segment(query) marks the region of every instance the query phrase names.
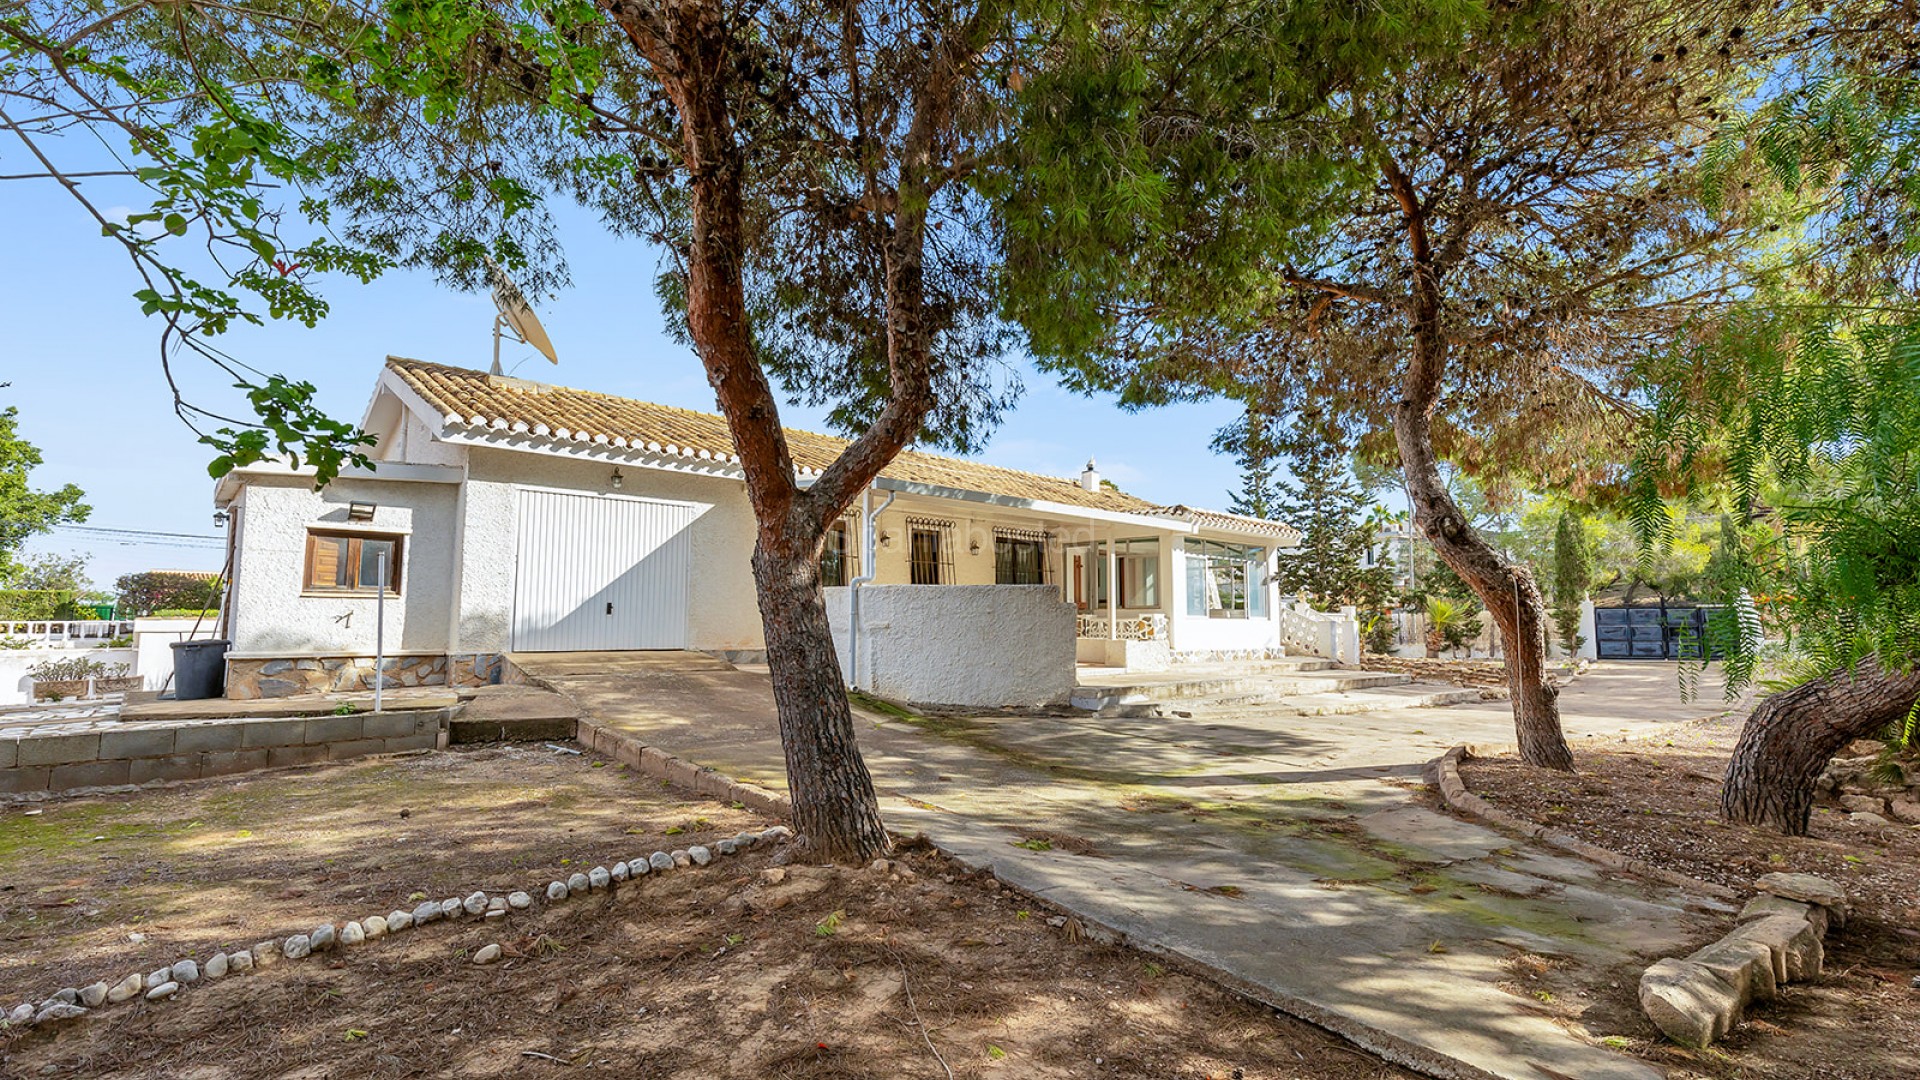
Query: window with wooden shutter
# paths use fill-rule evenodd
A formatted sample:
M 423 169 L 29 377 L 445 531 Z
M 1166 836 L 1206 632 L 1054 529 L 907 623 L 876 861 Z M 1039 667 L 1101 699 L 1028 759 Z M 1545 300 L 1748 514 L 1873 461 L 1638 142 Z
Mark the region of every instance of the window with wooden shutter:
M 386 592 L 397 596 L 400 589 L 400 564 L 402 553 L 401 536 L 309 530 L 307 541 L 303 591 L 370 595 L 379 591 L 382 560 L 384 554 Z

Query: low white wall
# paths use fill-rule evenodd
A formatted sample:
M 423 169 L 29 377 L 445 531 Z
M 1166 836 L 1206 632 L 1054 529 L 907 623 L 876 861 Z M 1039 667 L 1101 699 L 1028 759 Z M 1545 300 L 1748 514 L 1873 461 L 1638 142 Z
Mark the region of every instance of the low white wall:
M 987 707 L 1040 705 L 1066 700 L 1075 684 L 1075 614 L 1054 586 L 952 586 L 870 585 L 862 588 L 858 681 L 849 670 L 850 587 L 825 589 L 836 652 L 848 682 L 892 699 L 931 704 Z
M 170 688 L 169 681 L 173 673 L 174 651 L 170 644 L 193 637 L 197 620 L 199 624 L 198 638 L 214 638 L 218 629 L 218 620 L 211 612 L 205 620 L 169 618 L 141 618 L 134 621 L 135 672 L 144 677 L 147 689 L 156 690 Z
M 135 650 L 127 649 L 54 647 L 19 650 L 0 650 L 0 706 L 30 704 L 32 699 L 32 678 L 27 674 L 28 669 L 43 662 L 82 659 L 95 661 L 111 667 L 116 664 L 129 664 L 129 674 L 145 674 L 137 669 Z

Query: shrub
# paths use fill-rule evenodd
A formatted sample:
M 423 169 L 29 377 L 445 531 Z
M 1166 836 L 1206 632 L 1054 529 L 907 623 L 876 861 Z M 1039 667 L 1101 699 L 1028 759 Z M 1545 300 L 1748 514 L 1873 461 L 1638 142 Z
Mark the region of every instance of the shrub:
M 82 657 L 43 661 L 28 668 L 29 677 L 42 682 L 73 681 L 106 676 L 109 670 L 107 664 Z M 120 664 L 115 666 L 123 671 L 128 665 Z
M 218 575 L 176 571 L 148 571 L 123 576 L 117 580 L 119 610 L 123 617 L 150 615 L 165 610 L 191 609 L 189 614 L 196 615 L 217 605 L 222 585 Z
M 75 603 L 77 595 L 73 590 L 51 589 L 0 589 L 0 620 L 65 620 L 79 617 Z

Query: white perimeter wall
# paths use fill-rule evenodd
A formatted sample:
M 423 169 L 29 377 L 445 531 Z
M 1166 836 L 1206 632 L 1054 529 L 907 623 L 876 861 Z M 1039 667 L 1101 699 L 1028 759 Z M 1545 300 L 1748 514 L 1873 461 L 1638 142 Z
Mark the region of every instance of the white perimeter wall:
M 457 484 L 340 479 L 315 492 L 310 478 L 252 477 L 235 504 L 240 508 L 235 568 L 230 596 L 232 652 L 239 656 L 371 655 L 375 648 L 375 599 L 302 592 L 308 528 L 402 535 L 401 595 L 386 599 L 386 648 L 390 653 L 446 651 L 451 614 Z M 371 523 L 348 523 L 347 512 L 351 500 L 379 504 Z
M 920 703 L 984 707 L 1041 705 L 1066 700 L 1075 684 L 1075 612 L 1053 586 L 952 586 L 872 585 L 861 587 L 860 686 L 886 698 Z M 825 593 L 836 652 L 850 683 L 850 587 L 826 588 Z
M 0 650 L 0 706 L 30 704 L 32 699 L 32 680 L 27 670 L 43 662 L 76 659 L 97 661 L 111 667 L 116 664 L 129 664 L 129 674 L 145 674 L 135 669 L 136 655 L 133 649 L 47 647 L 18 650 Z M 149 686 L 158 685 L 149 681 Z
M 465 569 L 460 585 L 457 653 L 509 650 L 517 536 L 513 491 L 519 485 L 574 491 L 613 493 L 614 461 L 594 462 L 524 452 L 476 447 L 469 450 L 460 552 Z M 743 483 L 730 478 L 657 470 L 622 463 L 623 482 L 618 494 L 694 503 L 699 509 L 689 530 L 691 551 L 689 648 L 704 650 L 756 650 L 763 647 L 763 633 L 750 569 L 756 528 Z

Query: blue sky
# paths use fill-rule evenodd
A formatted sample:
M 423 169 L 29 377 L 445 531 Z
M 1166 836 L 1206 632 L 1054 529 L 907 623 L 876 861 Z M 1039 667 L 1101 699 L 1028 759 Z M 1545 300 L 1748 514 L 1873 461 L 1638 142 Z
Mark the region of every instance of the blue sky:
M 214 536 L 207 452 L 173 416 L 158 359 L 158 323 L 141 316 L 131 294 L 139 285 L 125 257 L 70 198 L 47 182 L 0 183 L 0 215 L 10 226 L 0 263 L 0 315 L 6 328 L 0 406 L 18 405 L 22 432 L 47 458 L 32 480 L 40 488 L 73 482 L 88 492 L 92 526 Z M 522 376 L 709 411 L 714 401 L 696 356 L 663 336 L 658 302 L 650 289 L 656 258 L 644 243 L 609 237 L 588 215 L 568 208 L 560 223 L 575 285 L 557 297 L 534 301 L 561 358 L 557 369 L 526 347 L 509 345 L 502 359 Z M 383 357 L 391 354 L 484 369 L 490 361 L 492 305 L 487 296 L 442 289 L 424 274 L 395 272 L 366 287 L 343 279 L 324 284 L 333 313 L 313 330 L 291 322 L 237 330 L 217 343 L 257 368 L 313 381 L 332 416 L 359 420 Z M 1020 361 L 1028 392 L 979 457 L 991 463 L 1057 475 L 1076 475 L 1089 455 L 1120 486 L 1149 500 L 1223 507 L 1238 478 L 1233 463 L 1207 449 L 1212 433 L 1236 415 L 1233 406 L 1216 401 L 1127 414 L 1103 400 L 1080 397 Z M 111 543 L 70 531 L 36 539 L 29 551 L 88 552 L 93 580 L 106 587 L 120 574 L 147 568 L 219 569 L 218 549 Z M 201 364 L 181 372 L 196 401 L 244 412 L 244 403 Z M 788 425 L 825 429 L 817 411 L 789 406 L 782 415 Z M 135 198 L 96 185 L 89 194 L 107 208 Z

